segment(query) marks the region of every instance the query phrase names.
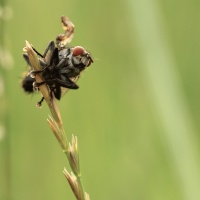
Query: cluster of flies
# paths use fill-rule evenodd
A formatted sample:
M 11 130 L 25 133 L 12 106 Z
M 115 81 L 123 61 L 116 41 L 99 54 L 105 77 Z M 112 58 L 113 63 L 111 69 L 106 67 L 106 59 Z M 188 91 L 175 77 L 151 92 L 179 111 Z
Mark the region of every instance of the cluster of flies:
M 72 22 L 65 16 L 61 17 L 62 26 L 64 30 L 64 34 L 59 34 L 56 38 L 56 45 L 54 41 L 50 42 L 47 47 L 43 54 L 41 54 L 33 47 L 32 47 L 38 57 L 41 66 L 41 70 L 34 70 L 29 59 L 28 55 L 24 52 L 23 57 L 29 67 L 29 69 L 26 75 L 22 81 L 22 87 L 26 93 L 30 94 L 35 92 L 39 90 L 39 86 L 43 84 L 47 85 L 49 89 L 51 99 L 54 95 L 56 99 L 60 100 L 61 97 L 64 90 L 71 89 L 78 89 L 79 87 L 76 82 L 80 76 L 80 73 L 86 69 L 93 61 L 91 56 L 82 46 L 68 47 L 68 46 L 74 34 L 74 26 Z M 43 80 L 42 82 L 36 82 L 35 75 L 40 74 Z M 44 97 L 37 103 L 37 107 L 41 107 Z

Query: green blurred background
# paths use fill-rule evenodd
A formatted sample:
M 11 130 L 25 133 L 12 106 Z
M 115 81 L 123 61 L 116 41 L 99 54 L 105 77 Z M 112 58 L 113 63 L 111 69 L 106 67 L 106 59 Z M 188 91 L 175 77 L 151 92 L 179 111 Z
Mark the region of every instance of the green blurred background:
M 82 176 L 85 189 L 90 195 L 91 199 L 100 200 L 104 199 L 163 200 L 200 200 L 200 194 L 200 99 L 200 11 L 200 2 L 193 0 L 188 1 L 178 0 L 103 0 L 99 1 L 83 0 L 31 1 L 19 0 L 1 1 L 0 8 L 0 143 L 0 200 L 26 200 L 45 199 L 52 200 L 75 199 L 62 172 L 64 166 L 69 167 L 66 158 L 47 124 L 46 119 L 50 113 L 45 103 L 42 109 L 37 109 L 34 104 L 41 98 L 40 94 L 29 96 L 24 94 L 20 87 L 21 74 L 26 68 L 26 64 L 22 57 L 22 49 L 27 39 L 39 52 L 43 52 L 49 41 L 54 40 L 57 35 L 62 32 L 60 21 L 60 15 L 67 15 L 75 25 L 75 36 L 70 46 L 80 45 L 86 48 L 94 56 L 95 62 L 83 75 L 79 82 L 80 90 L 68 92 L 59 103 L 65 128 L 70 139 L 72 134 L 78 135 Z

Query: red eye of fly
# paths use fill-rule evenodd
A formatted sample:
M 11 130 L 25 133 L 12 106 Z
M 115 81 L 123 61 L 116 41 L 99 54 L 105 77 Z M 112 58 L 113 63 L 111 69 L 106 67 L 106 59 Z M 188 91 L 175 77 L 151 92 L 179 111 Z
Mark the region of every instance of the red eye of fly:
M 79 46 L 75 46 L 77 47 L 74 47 L 73 52 L 73 56 L 75 56 L 82 55 L 84 52 L 85 51 L 83 47 Z

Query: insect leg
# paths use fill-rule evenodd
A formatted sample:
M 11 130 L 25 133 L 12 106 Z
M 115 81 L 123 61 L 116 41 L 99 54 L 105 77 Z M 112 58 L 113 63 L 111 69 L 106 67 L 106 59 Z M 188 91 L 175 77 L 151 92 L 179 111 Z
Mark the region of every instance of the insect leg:
M 55 48 L 55 44 L 54 41 L 51 41 L 48 45 L 43 54 L 43 58 L 45 58 L 47 54 L 47 53 L 50 49 L 50 53 L 51 51 L 52 53 Z
M 62 79 L 56 79 L 56 81 L 59 85 L 60 83 L 60 86 L 71 89 L 78 89 L 79 87 L 76 83 L 71 80 L 70 79 L 69 77 L 62 75 L 60 75 L 60 78 Z
M 47 79 L 43 82 L 42 83 L 42 84 L 46 83 L 47 85 L 58 84 L 59 86 L 71 89 L 78 89 L 79 87 L 78 85 L 67 77 L 63 78 L 64 76 L 60 78 L 62 79 L 56 78 L 51 79 Z
M 32 48 L 36 54 L 43 58 L 44 58 L 43 55 L 41 55 L 32 45 Z
M 54 41 L 51 41 L 48 45 L 43 54 L 44 55 L 40 54 L 32 45 L 32 48 L 35 52 L 36 54 L 43 58 L 45 58 L 47 54 L 47 53 L 49 50 L 53 50 L 55 47 Z
M 27 54 L 23 54 L 23 57 L 27 64 L 27 65 L 31 66 L 31 63 L 30 62 Z
M 40 70 L 34 71 L 36 70 L 31 71 L 32 76 L 34 77 L 36 74 L 46 71 L 46 69 L 54 65 L 55 64 L 57 64 L 59 59 L 58 56 L 58 49 L 56 48 L 54 48 L 52 55 L 50 59 L 49 64 L 45 63 L 44 61 L 40 60 L 40 64 L 44 67 Z M 48 46 L 50 46 L 49 44 Z
M 31 63 L 27 54 L 23 54 L 23 57 L 27 64 L 28 65 L 32 67 L 31 64 Z M 39 59 L 40 64 L 42 67 L 46 67 L 46 63 L 43 61 Z
M 37 88 L 42 85 L 46 83 L 45 81 L 40 82 L 36 82 L 36 80 L 33 84 L 33 88 Z
M 54 93 L 55 98 L 59 100 L 60 100 L 61 96 L 62 91 L 61 93 L 61 87 L 57 84 L 53 85 L 55 86 L 50 87 L 50 96 L 52 99 Z

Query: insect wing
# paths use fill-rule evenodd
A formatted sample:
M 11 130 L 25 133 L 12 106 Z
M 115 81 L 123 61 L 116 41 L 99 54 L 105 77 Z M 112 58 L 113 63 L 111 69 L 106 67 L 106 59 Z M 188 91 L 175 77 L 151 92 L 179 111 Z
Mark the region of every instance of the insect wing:
M 63 97 L 70 89 L 69 88 L 61 87 L 61 93 Z M 79 76 L 74 77 L 69 79 L 73 81 L 73 82 L 77 82 L 79 78 Z
M 48 45 L 43 55 L 45 55 L 43 57 L 45 58 L 43 58 L 45 63 L 47 64 L 45 65 L 49 65 L 51 61 L 53 53 L 54 53 L 55 49 L 55 45 L 54 41 L 51 41 Z

